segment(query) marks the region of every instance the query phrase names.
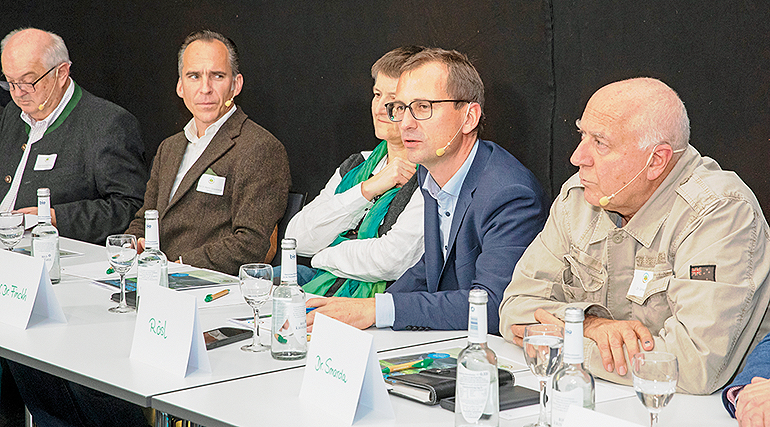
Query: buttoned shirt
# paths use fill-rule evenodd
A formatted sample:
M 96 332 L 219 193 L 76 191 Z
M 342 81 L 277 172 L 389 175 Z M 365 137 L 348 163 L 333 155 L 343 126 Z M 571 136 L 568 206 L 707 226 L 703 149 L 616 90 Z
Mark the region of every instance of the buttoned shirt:
M 21 160 L 15 171 L 11 187 L 0 204 L 0 212 L 7 212 L 15 209 L 15 203 L 32 145 L 43 137 L 48 128 L 60 115 L 73 96 L 74 90 L 74 83 L 70 77 L 68 80 L 68 86 L 62 98 L 54 111 L 45 118 L 41 120 L 36 120 L 22 110 L 20 115 L 21 119 L 31 127 Z
M 446 258 L 448 240 L 453 216 L 460 191 L 477 152 L 478 144 L 478 139 L 469 154 L 461 166 L 444 186 L 440 187 L 428 172 L 423 188 L 438 202 L 438 209 L 436 213 L 439 217 L 441 244 L 444 258 Z M 375 294 L 376 306 L 376 326 L 380 328 L 393 326 L 395 319 L 395 307 L 392 296 L 388 292 L 381 294 Z
M 735 373 L 747 351 L 770 330 L 770 316 L 765 316 L 770 300 L 770 231 L 757 201 L 750 189 L 732 172 L 721 170 L 716 162 L 701 155 L 690 145 L 660 186 L 624 227 L 618 227 L 620 215 L 588 204 L 583 197 L 584 189 L 577 174 L 566 181 L 553 205 L 545 227 L 519 260 L 500 307 L 501 320 L 500 331 L 507 340 L 512 340 L 511 324 L 533 323 L 536 308 L 542 308 L 562 318 L 568 305 L 583 308 L 587 314 L 618 320 L 638 320 L 646 326 L 654 337 L 654 350 L 673 353 L 679 360 L 679 389 L 687 393 L 708 394 L 722 387 Z M 587 367 L 595 376 L 630 385 L 632 376 L 605 372 L 596 343 L 586 337 L 585 357 Z
M 194 117 L 188 123 L 184 129 L 185 135 L 188 141 L 187 146 L 169 197 L 169 201 L 172 199 L 181 182 L 194 163 L 198 160 L 220 128 L 235 111 L 238 108 L 234 105 L 231 109 L 215 122 L 207 127 L 202 137 L 197 137 L 197 129 Z

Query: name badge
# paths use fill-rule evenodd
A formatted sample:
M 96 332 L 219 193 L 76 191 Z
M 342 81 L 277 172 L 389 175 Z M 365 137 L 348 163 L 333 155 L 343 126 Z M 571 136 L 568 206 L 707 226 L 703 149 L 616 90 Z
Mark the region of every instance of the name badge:
M 199 179 L 197 187 L 197 191 L 209 194 L 219 195 L 219 196 L 223 195 L 224 191 L 225 184 L 226 178 L 214 175 L 207 174 L 203 174 Z
M 641 298 L 644 294 L 646 290 L 648 283 L 653 280 L 654 275 L 652 271 L 636 270 L 635 269 L 633 278 L 627 294 L 629 296 L 633 296 Z
M 57 156 L 57 154 L 38 154 L 34 168 L 35 171 L 50 170 L 54 167 Z

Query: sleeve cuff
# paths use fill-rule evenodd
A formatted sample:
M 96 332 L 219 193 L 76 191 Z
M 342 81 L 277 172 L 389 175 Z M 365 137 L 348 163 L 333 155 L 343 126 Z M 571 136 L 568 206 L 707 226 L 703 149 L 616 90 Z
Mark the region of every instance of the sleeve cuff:
M 395 309 L 392 295 L 388 293 L 379 293 L 375 294 L 376 308 L 376 328 L 385 328 L 393 326 L 395 317 Z

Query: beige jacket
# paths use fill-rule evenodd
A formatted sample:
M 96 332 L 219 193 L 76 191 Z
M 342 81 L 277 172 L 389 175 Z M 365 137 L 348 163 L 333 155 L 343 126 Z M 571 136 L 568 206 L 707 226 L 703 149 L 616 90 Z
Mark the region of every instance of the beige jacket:
M 770 230 L 757 201 L 749 188 L 732 172 L 722 171 L 716 162 L 701 155 L 690 145 L 664 182 L 625 227 L 618 227 L 620 216 L 590 205 L 585 201 L 578 175 L 571 177 L 563 186 L 544 229 L 519 260 L 500 307 L 500 331 L 507 340 L 511 340 L 510 324 L 534 323 L 534 310 L 542 308 L 562 318 L 567 306 L 579 306 L 589 314 L 620 320 L 638 320 L 648 327 L 654 338 L 655 350 L 670 352 L 677 356 L 680 370 L 679 389 L 694 394 L 707 394 L 719 389 L 733 377 L 747 353 L 770 329 L 770 316 L 765 317 L 770 297 Z M 632 383 L 631 373 L 622 377 L 603 368 L 597 344 L 586 338 L 585 353 L 587 368 L 596 376 L 624 384 Z

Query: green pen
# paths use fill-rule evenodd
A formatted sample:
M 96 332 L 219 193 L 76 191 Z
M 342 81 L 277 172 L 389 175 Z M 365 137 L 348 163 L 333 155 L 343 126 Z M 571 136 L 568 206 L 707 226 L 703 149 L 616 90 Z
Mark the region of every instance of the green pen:
M 382 373 L 387 374 L 408 369 L 417 368 L 425 368 L 429 366 L 433 363 L 433 359 L 429 358 L 424 359 L 400 364 L 389 367 L 382 368 Z

